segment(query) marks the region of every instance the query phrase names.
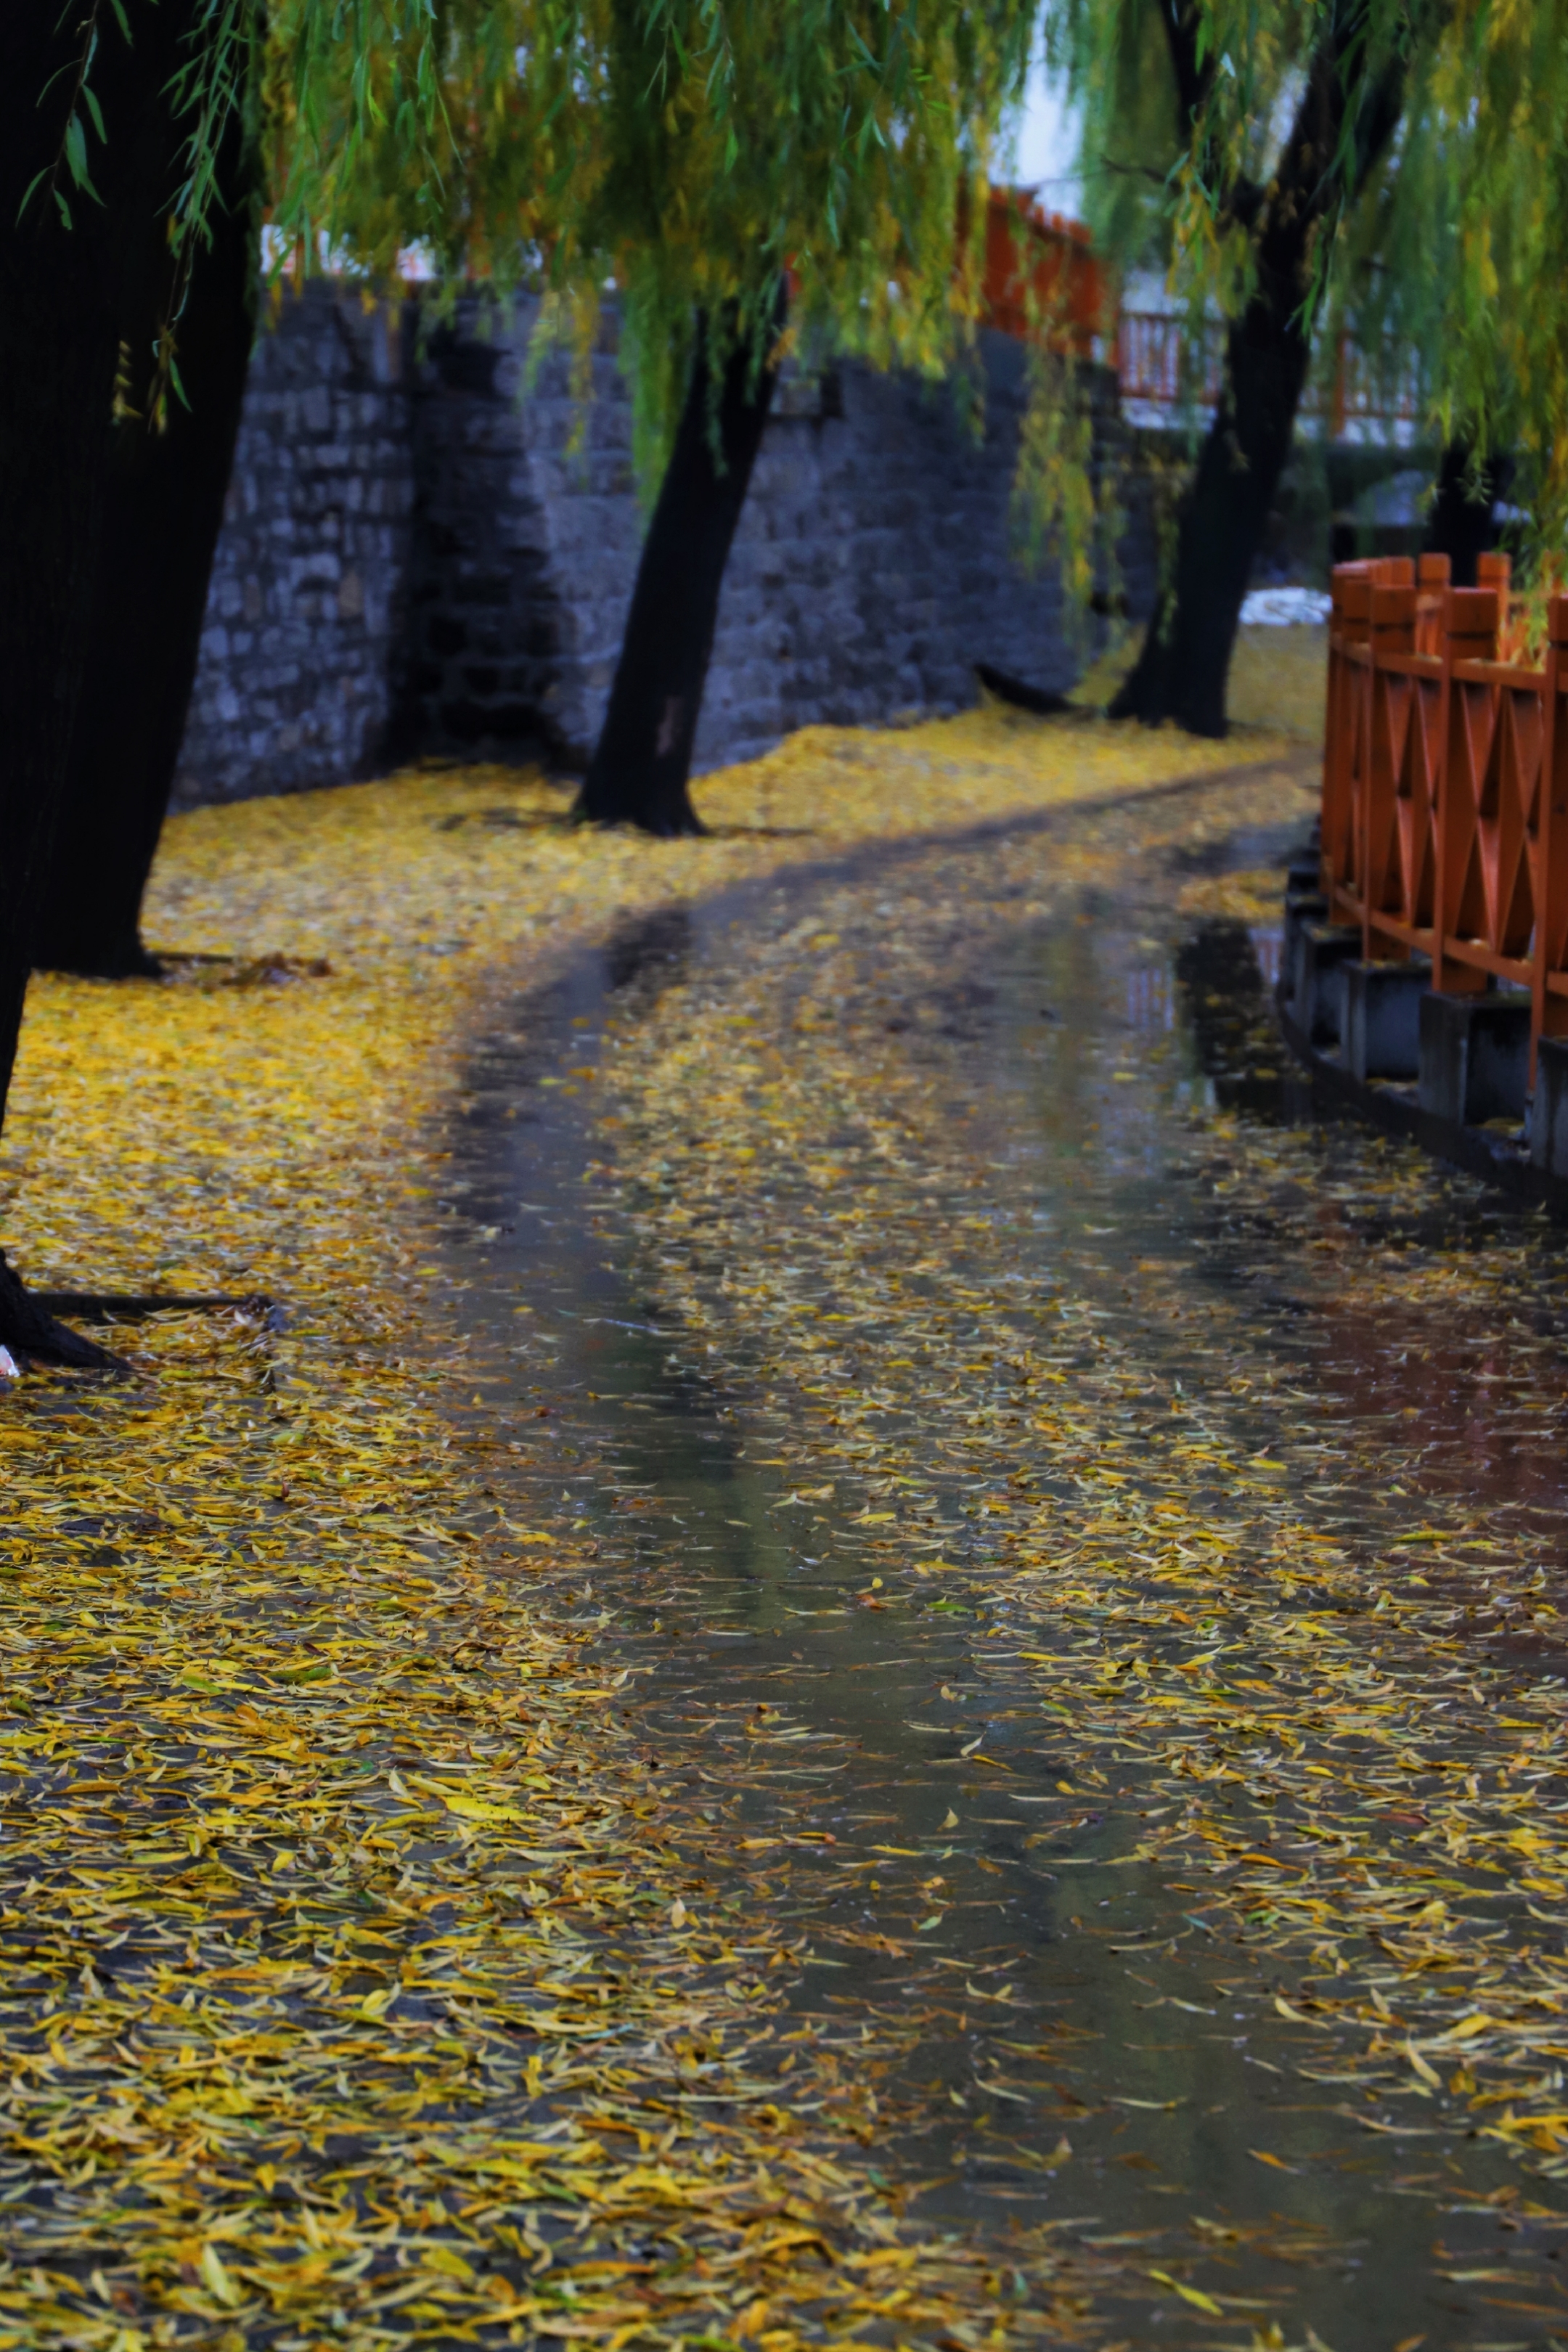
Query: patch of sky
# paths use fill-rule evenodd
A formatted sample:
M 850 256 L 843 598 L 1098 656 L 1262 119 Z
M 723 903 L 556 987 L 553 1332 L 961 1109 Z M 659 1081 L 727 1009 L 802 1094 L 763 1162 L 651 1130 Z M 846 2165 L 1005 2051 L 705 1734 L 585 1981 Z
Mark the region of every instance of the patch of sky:
M 1031 68 L 1022 103 L 1013 121 L 1005 128 L 1001 173 L 1015 184 L 1032 189 L 1045 210 L 1074 215 L 1082 208 L 1081 183 L 1079 171 L 1079 121 L 1077 110 L 1068 103 L 1062 78 L 1047 70 L 1043 57 L 1037 55 Z

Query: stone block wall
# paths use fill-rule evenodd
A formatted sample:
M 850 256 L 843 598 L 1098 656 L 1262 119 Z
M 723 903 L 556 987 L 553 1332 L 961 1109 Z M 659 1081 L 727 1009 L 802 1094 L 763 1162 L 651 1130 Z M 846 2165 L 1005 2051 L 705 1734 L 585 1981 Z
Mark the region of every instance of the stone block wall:
M 415 490 L 412 408 L 399 316 L 325 284 L 265 307 L 252 362 L 176 785 L 176 805 L 332 784 L 374 772 L 389 746 L 405 636 L 410 532 Z
M 630 400 L 614 352 L 614 319 L 590 360 L 587 402 L 575 398 L 567 355 L 553 352 L 529 375 L 529 345 L 538 305 L 524 301 L 507 310 L 479 301 L 463 305 L 453 326 L 435 331 L 411 373 L 417 488 L 415 512 L 405 719 L 409 739 L 432 751 L 504 757 L 541 751 L 580 763 L 607 696 L 644 530 L 632 469 Z
M 420 753 L 585 761 L 610 688 L 644 527 L 631 467 L 631 404 L 616 356 L 613 313 L 590 362 L 590 400 L 579 405 L 564 353 L 527 368 L 536 306 L 470 302 L 419 347 L 412 328 L 330 287 L 310 287 L 258 339 L 181 774 L 186 802 L 342 781 Z M 696 753 L 700 768 L 753 754 L 810 722 L 874 723 L 913 711 L 952 711 L 974 700 L 977 661 L 1047 691 L 1069 684 L 1079 666 L 1053 574 L 1027 578 L 1012 556 L 1009 502 L 1025 387 L 1022 347 L 990 331 L 982 336 L 986 423 L 977 440 L 960 423 L 951 390 L 848 364 L 783 384 L 764 436 L 726 578 Z M 1121 562 L 1132 611 L 1147 611 L 1153 587 L 1152 534 L 1135 499 Z M 1116 433 L 1113 380 L 1104 378 L 1105 433 Z

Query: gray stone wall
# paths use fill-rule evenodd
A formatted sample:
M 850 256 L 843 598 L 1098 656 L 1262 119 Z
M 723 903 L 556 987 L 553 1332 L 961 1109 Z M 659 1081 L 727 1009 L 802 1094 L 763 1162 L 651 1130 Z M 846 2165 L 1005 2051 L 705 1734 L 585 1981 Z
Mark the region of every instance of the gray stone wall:
M 564 353 L 527 368 L 535 307 L 468 303 L 418 351 L 411 330 L 329 288 L 310 288 L 258 341 L 182 768 L 182 799 L 212 799 L 345 780 L 419 752 L 584 761 L 598 728 L 613 676 L 644 527 L 631 468 L 631 403 L 615 355 L 613 314 L 590 361 L 590 400 L 578 404 Z M 1012 557 L 1009 503 L 1024 393 L 1024 352 L 1009 338 L 983 334 L 986 425 L 978 441 L 960 425 L 951 390 L 849 365 L 783 384 L 759 457 L 726 579 L 696 754 L 700 768 L 751 755 L 810 722 L 873 723 L 914 711 L 951 711 L 974 700 L 974 664 L 983 661 L 1045 691 L 1068 686 L 1078 667 L 1054 575 L 1027 578 Z M 1121 558 L 1132 610 L 1146 610 L 1152 594 L 1152 536 L 1136 507 Z M 1105 378 L 1105 431 L 1115 434 L 1113 381 Z
M 960 425 L 952 390 L 848 364 L 783 385 L 757 462 L 726 578 L 696 754 L 700 768 L 750 755 L 810 722 L 873 723 L 910 710 L 952 711 L 974 700 L 973 666 L 982 660 L 1046 691 L 1068 686 L 1079 669 L 1054 573 L 1029 579 L 1013 558 L 1009 508 L 1025 389 L 1025 352 L 1009 337 L 983 334 L 985 428 L 978 442 Z M 415 392 L 419 473 L 411 685 L 418 739 L 434 748 L 500 753 L 540 739 L 576 764 L 587 759 L 609 692 L 643 530 L 632 472 L 630 400 L 613 350 L 614 319 L 592 359 L 590 404 L 578 406 L 565 358 L 552 353 L 524 389 L 533 306 L 503 316 L 475 303 L 430 345 Z M 1152 537 L 1141 515 L 1131 528 L 1121 559 L 1133 611 L 1148 610 L 1153 589 Z M 1103 383 L 1106 430 L 1114 432 L 1114 384 Z
M 505 757 L 542 750 L 579 760 L 607 694 L 644 528 L 631 467 L 631 406 L 613 348 L 613 321 L 591 359 L 586 403 L 574 397 L 568 358 L 554 352 L 529 377 L 528 347 L 538 307 L 526 301 L 509 313 L 479 301 L 464 305 L 453 327 L 435 331 L 412 373 L 417 477 L 406 681 L 409 737 L 433 751 Z
M 392 739 L 405 643 L 410 530 L 415 488 L 410 391 L 398 316 L 330 285 L 313 284 L 265 312 L 254 352 L 174 795 L 179 805 L 331 784 L 376 772 Z

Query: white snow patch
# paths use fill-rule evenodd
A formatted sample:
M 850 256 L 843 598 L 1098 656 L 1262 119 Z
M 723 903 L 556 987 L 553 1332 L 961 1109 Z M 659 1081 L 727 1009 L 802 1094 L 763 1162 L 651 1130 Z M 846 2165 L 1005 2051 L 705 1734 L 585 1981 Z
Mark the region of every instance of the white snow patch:
M 1239 615 L 1242 625 L 1310 625 L 1325 624 L 1332 607 L 1330 594 L 1300 587 L 1286 587 L 1252 592 L 1245 597 Z

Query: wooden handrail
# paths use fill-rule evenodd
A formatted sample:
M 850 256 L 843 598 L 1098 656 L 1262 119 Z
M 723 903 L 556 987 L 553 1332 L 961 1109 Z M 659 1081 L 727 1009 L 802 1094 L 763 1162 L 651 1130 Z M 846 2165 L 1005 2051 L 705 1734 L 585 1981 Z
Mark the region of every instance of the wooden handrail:
M 1416 950 L 1429 955 L 1434 990 L 1470 995 L 1500 980 L 1530 991 L 1531 1084 L 1540 1036 L 1568 1034 L 1568 593 L 1551 597 L 1542 666 L 1506 658 L 1510 646 L 1523 644 L 1523 609 L 1512 597 L 1510 559 L 1501 553 L 1480 557 L 1475 589 L 1453 589 L 1446 558 L 1391 559 L 1338 566 L 1333 572 L 1322 781 L 1321 885 L 1331 919 L 1358 926 L 1367 960 L 1403 960 Z

